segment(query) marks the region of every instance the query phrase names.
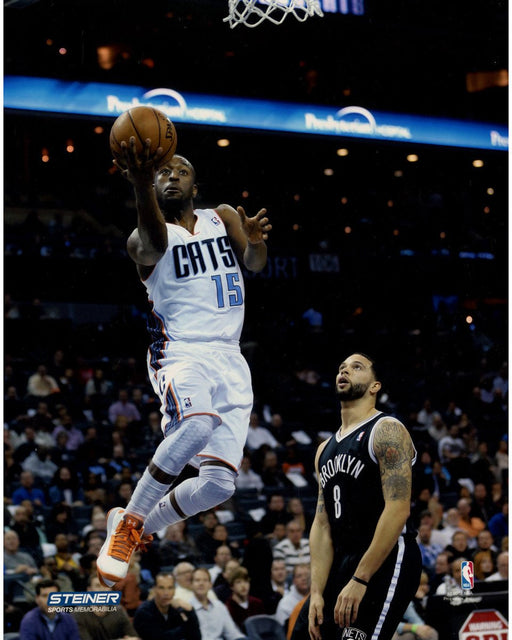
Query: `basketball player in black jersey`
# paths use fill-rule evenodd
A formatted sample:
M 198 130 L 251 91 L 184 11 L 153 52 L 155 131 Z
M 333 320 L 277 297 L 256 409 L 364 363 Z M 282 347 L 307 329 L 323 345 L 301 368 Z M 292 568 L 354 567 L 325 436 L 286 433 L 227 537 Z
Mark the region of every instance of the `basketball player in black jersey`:
M 376 410 L 377 395 L 381 388 L 371 358 L 360 353 L 353 353 L 341 363 L 336 380 L 336 390 L 341 403 L 341 425 L 337 432 L 318 448 L 315 463 L 319 486 L 317 510 L 310 534 L 312 580 L 310 598 L 301 612 L 302 625 L 297 623 L 291 640 L 307 637 L 305 617 L 309 615 L 309 635 L 312 640 L 352 639 L 357 640 L 390 640 L 419 583 L 421 571 L 421 557 L 410 520 L 412 466 L 416 453 L 408 432 L 401 422 Z

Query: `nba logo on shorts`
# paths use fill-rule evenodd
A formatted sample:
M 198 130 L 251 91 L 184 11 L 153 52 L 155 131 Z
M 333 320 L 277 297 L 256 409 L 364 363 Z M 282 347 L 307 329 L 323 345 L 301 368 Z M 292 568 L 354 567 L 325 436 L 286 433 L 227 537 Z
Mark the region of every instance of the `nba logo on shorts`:
M 473 562 L 469 561 L 463 561 L 461 564 L 461 587 L 465 590 L 469 590 L 473 588 L 474 584 Z
M 192 402 L 190 398 L 191 397 L 187 397 L 185 398 L 184 399 L 184 406 L 187 408 L 191 408 L 192 406 Z

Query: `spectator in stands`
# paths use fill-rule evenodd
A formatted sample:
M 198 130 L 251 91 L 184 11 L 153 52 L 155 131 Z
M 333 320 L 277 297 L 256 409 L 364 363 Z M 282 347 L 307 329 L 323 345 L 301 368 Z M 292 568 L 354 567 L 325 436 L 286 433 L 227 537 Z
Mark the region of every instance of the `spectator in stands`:
M 432 484 L 431 490 L 433 495 L 440 499 L 447 493 L 451 491 L 452 487 L 452 478 L 446 466 L 442 464 L 438 459 L 432 462 L 431 478 Z
M 470 559 L 472 553 L 468 543 L 469 538 L 467 533 L 463 530 L 459 530 L 454 533 L 452 537 L 452 543 L 444 549 L 450 554 L 451 560 L 465 557 L 466 559 Z
M 58 468 L 56 464 L 52 462 L 49 448 L 38 446 L 37 450 L 33 452 L 26 458 L 22 464 L 22 468 L 33 473 L 35 479 L 47 485 L 51 482 Z
M 201 555 L 193 538 L 187 533 L 187 520 L 182 520 L 167 527 L 165 534 L 159 545 L 158 552 L 161 566 L 174 566 L 181 562 L 186 561 L 196 563 L 199 561 Z
M 449 573 L 444 580 L 435 591 L 435 595 L 452 596 L 464 594 L 461 584 L 462 561 L 468 561 L 468 558 L 462 556 L 452 560 L 450 563 Z
M 59 467 L 72 464 L 75 460 L 75 452 L 68 448 L 68 444 L 70 436 L 67 431 L 64 430 L 59 432 L 55 440 L 56 440 L 55 446 L 50 449 L 50 456 L 52 461 Z
M 273 550 L 273 555 L 274 559 L 284 559 L 288 575 L 292 575 L 294 567 L 299 564 L 308 564 L 310 560 L 309 540 L 303 537 L 304 531 L 300 523 L 292 520 L 286 525 L 287 533 L 287 537 L 281 542 L 276 545 Z
M 81 430 L 74 426 L 72 417 L 67 413 L 67 409 L 63 408 L 66 410 L 60 416 L 60 424 L 53 430 L 53 436 L 56 438 L 60 432 L 64 431 L 68 433 L 68 440 L 66 445 L 69 450 L 78 453 L 79 447 L 84 443 L 84 436 Z
M 118 393 L 118 400 L 110 405 L 108 409 L 108 418 L 111 424 L 115 426 L 118 416 L 123 416 L 127 419 L 129 423 L 134 421 L 139 422 L 141 421 L 141 416 L 134 403 L 130 402 L 130 397 L 127 389 L 120 389 Z
M 432 423 L 428 426 L 427 431 L 429 435 L 435 443 L 439 443 L 440 440 L 447 436 L 449 432 L 447 426 L 441 416 L 437 416 L 433 418 Z
M 38 402 L 35 414 L 30 419 L 30 423 L 36 433 L 35 441 L 38 446 L 43 446 L 50 449 L 55 446 L 55 439 L 52 434 L 54 427 L 52 419 L 52 415 L 49 411 L 47 402 Z
M 288 576 L 284 560 L 273 560 L 271 568 L 271 578 L 272 596 L 266 599 L 265 604 L 266 613 L 271 615 L 275 613 L 278 604 L 282 597 L 289 591 Z
M 105 540 L 105 536 L 102 535 L 96 532 L 94 532 L 85 540 L 84 555 L 93 555 L 96 559 Z
M 485 524 L 487 526 L 490 519 L 496 512 L 496 508 L 489 493 L 485 484 L 477 482 L 475 485 L 473 493 L 473 498 L 471 504 L 471 511 L 470 513 L 471 517 L 476 517 L 482 520 Z
M 491 555 L 494 564 L 496 562 L 498 551 L 497 547 L 494 545 L 494 541 L 493 537 L 491 533 L 488 529 L 483 529 L 478 535 L 476 541 L 477 545 L 473 552 L 473 561 L 476 554 L 482 551 L 489 552 Z
M 282 493 L 271 493 L 267 499 L 267 505 L 266 512 L 259 524 L 260 524 L 259 529 L 265 535 L 272 533 L 277 522 L 278 523 L 286 524 L 292 518 L 286 510 L 286 505 L 284 497 Z
M 136 631 L 142 640 L 170 640 L 184 638 L 188 640 L 201 640 L 201 635 L 198 618 L 190 603 L 176 598 L 175 591 L 175 581 L 172 574 L 160 573 L 155 578 L 155 584 L 152 590 L 152 598 L 142 603 L 135 613 L 133 623 Z
M 140 552 L 136 551 L 132 555 L 126 577 L 115 584 L 115 589 L 121 592 L 121 604 L 132 620 L 135 612 L 142 602 L 140 585 L 141 579 Z
M 118 607 L 111 611 L 109 607 L 95 607 L 93 612 L 76 612 L 72 614 L 77 623 L 81 639 L 94 640 L 105 640 L 105 638 L 111 638 L 127 640 L 137 640 L 137 636 L 132 624 L 126 612 L 122 607 Z M 107 590 L 101 584 L 97 576 L 91 575 L 87 589 L 89 591 L 100 591 Z
M 111 404 L 112 382 L 105 378 L 105 374 L 103 369 L 99 367 L 95 369 L 94 374 L 85 384 L 84 391 L 85 408 L 91 411 L 93 416 L 96 421 L 101 423 L 108 415 L 108 408 Z
M 59 468 L 54 475 L 52 483 L 48 490 L 49 499 L 52 504 L 63 503 L 71 506 L 84 505 L 85 498 L 78 474 L 69 466 L 64 465 Z
M 58 503 L 52 509 L 46 525 L 46 531 L 47 541 L 51 543 L 55 543 L 55 537 L 60 533 L 64 534 L 69 541 L 75 543 L 78 539 L 78 531 L 76 525 L 71 516 L 71 509 L 69 505 Z
M 59 592 L 59 586 L 56 581 L 49 579 L 42 579 L 37 582 L 35 587 L 36 591 L 35 600 L 37 607 L 26 613 L 21 622 L 19 635 L 22 640 L 46 640 L 50 638 L 53 640 L 80 640 L 79 630 L 76 622 L 71 614 L 63 612 L 56 612 L 48 611 L 47 601 L 51 592 Z
M 225 569 L 227 562 L 232 559 L 232 555 L 230 547 L 227 545 L 220 545 L 216 550 L 214 557 L 214 562 L 213 566 L 209 568 L 210 578 L 213 586 L 217 577 L 222 574 Z
M 441 551 L 436 558 L 433 576 L 430 577 L 430 591 L 434 593 L 439 585 L 443 582 L 445 577 L 449 574 L 449 567 L 451 559 L 451 555 L 446 551 Z
M 219 546 L 224 545 L 228 546 L 230 550 L 233 557 L 238 557 L 241 555 L 240 546 L 237 540 L 231 540 L 230 538 L 228 529 L 226 525 L 222 523 L 218 523 L 215 527 L 213 533 L 213 539 L 217 542 Z
M 36 432 L 26 419 L 22 421 L 24 425 L 23 429 L 23 433 L 13 446 L 14 446 L 14 450 L 13 457 L 15 461 L 21 464 L 25 461 L 30 454 L 37 450 L 36 436 Z
M 266 535 L 266 537 L 269 541 L 273 551 L 274 547 L 286 538 L 286 524 L 281 522 L 277 522 L 274 527 L 274 529 L 271 533 Z
M 496 571 L 496 566 L 494 562 L 493 557 L 490 551 L 480 551 L 473 555 L 474 571 L 474 576 L 476 580 L 482 581 L 491 575 Z
M 448 435 L 444 437 L 439 441 L 438 450 L 439 459 L 442 464 L 446 465 L 450 473 L 455 479 L 469 475 L 463 472 L 463 466 L 461 462 L 462 458 L 466 455 L 466 446 L 463 439 L 459 435 L 460 426 L 457 424 L 451 426 Z
M 218 575 L 213 586 L 213 591 L 220 601 L 226 603 L 227 599 L 231 596 L 232 592 L 229 580 L 234 571 L 242 567 L 238 558 L 231 558 L 227 563 L 222 573 Z
M 40 541 L 39 533 L 34 523 L 30 518 L 29 511 L 26 506 L 21 505 L 16 508 L 13 518 L 13 523 L 9 528 L 18 534 L 20 550 L 30 554 L 38 565 L 42 562 L 43 556 Z
M 311 514 L 305 512 L 303 501 L 298 497 L 290 497 L 288 501 L 286 509 L 292 519 L 298 522 L 302 527 L 304 531 L 306 536 L 308 537 L 311 526 L 313 518 L 312 518 Z
M 203 525 L 204 529 L 200 533 L 195 536 L 195 540 L 197 547 L 201 554 L 203 561 L 208 564 L 212 564 L 214 561 L 213 559 L 218 545 L 216 540 L 213 539 L 213 534 L 215 527 L 219 522 L 218 518 L 214 510 L 209 510 L 199 515 L 199 519 Z
M 14 505 L 18 505 L 25 500 L 29 500 L 36 508 L 46 504 L 46 499 L 42 489 L 35 487 L 35 481 L 34 474 L 28 470 L 24 470 L 20 475 L 20 487 L 13 492 L 12 498 L 12 502 Z
M 261 426 L 259 415 L 253 411 L 250 416 L 248 433 L 245 445 L 249 451 L 257 451 L 261 446 L 266 445 L 273 449 L 279 448 L 279 444 L 269 430 L 265 427 Z
M 459 518 L 459 512 L 454 506 L 446 511 L 443 517 L 442 528 L 437 530 L 434 530 L 432 536 L 432 541 L 444 548 L 450 544 L 454 533 L 459 530 L 458 526 Z
M 435 570 L 435 566 L 437 555 L 442 551 L 442 547 L 439 545 L 431 542 L 432 532 L 432 525 L 424 523 L 419 526 L 417 540 L 420 550 L 422 558 L 422 564 L 424 571 L 428 574 L 429 578 L 433 577 Z
M 80 566 L 73 556 L 69 540 L 65 534 L 60 533 L 55 536 L 54 542 L 56 549 L 55 557 L 57 564 L 57 570 L 67 575 L 75 587 L 80 576 Z
M 39 572 L 42 577 L 53 581 L 57 583 L 60 591 L 69 592 L 74 590 L 72 582 L 67 575 L 62 572 L 59 572 L 55 556 L 51 555 L 44 558 L 43 562 L 39 567 Z
M 294 485 L 288 479 L 280 466 L 278 456 L 276 452 L 272 450 L 265 450 L 261 470 L 261 477 L 265 487 L 275 487 L 281 489 L 288 487 L 292 487 Z
M 231 616 L 240 631 L 245 632 L 245 621 L 248 617 L 265 614 L 264 604 L 262 600 L 249 595 L 250 587 L 250 579 L 249 574 L 246 568 L 241 567 L 233 571 L 230 577 L 229 582 L 232 591 L 232 595 L 227 600 L 226 605 Z
M 93 534 L 99 535 L 104 538 L 106 538 L 107 532 L 107 516 L 103 508 L 99 505 L 93 505 L 91 512 L 90 522 L 84 526 L 81 532 L 81 537 L 87 541 Z
M 479 532 L 485 528 L 485 523 L 480 518 L 471 516 L 471 501 L 465 498 L 461 498 L 457 503 L 457 507 L 459 514 L 458 528 L 464 530 L 470 538 L 476 538 Z
M 431 399 L 428 398 L 424 401 L 422 409 L 418 412 L 417 417 L 418 423 L 428 428 L 433 426 L 436 420 L 442 419 L 440 412 L 434 409 L 432 405 Z
M 4 397 L 3 412 L 4 410 L 4 422 L 10 425 L 20 419 L 26 412 L 25 402 L 19 396 L 16 386 L 13 385 L 8 387 Z
M 498 444 L 498 448 L 495 455 L 495 480 L 501 483 L 506 476 L 508 469 L 508 437 L 504 435 L 500 440 Z
M 208 570 L 204 568 L 199 568 L 194 571 L 192 581 L 193 596 L 191 601 L 199 620 L 202 640 L 236 640 L 246 637 L 237 627 L 230 615 L 226 606 L 217 599 L 213 600 L 208 596 L 212 586 Z
M 459 422 L 462 412 L 461 408 L 457 404 L 456 400 L 449 400 L 447 407 L 443 414 L 443 419 L 448 427 Z
M 44 364 L 40 364 L 37 369 L 37 371 L 28 378 L 27 387 L 27 396 L 35 398 L 44 398 L 59 392 L 59 387 L 57 381 L 52 376 L 48 375 L 47 368 Z
M 178 563 L 173 570 L 173 574 L 175 581 L 176 598 L 190 602 L 193 596 L 192 585 L 192 579 L 195 568 L 194 564 L 184 561 Z
M 279 623 L 285 626 L 294 608 L 302 599 L 308 595 L 310 589 L 311 577 L 310 568 L 309 564 L 296 564 L 292 573 L 292 583 L 289 592 L 280 599 L 276 609 L 275 618 Z
M 18 534 L 14 531 L 8 529 L 4 534 L 4 570 L 9 573 L 21 574 L 27 579 L 37 574 L 38 570 L 35 560 L 30 554 L 19 550 L 20 543 Z
M 491 581 L 508 580 L 509 560 L 509 555 L 507 551 L 503 551 L 498 555 L 496 563 L 497 571 L 486 578 L 486 581 Z
M 490 456 L 487 441 L 477 442 L 477 448 L 476 452 L 472 453 L 470 457 L 470 476 L 475 484 L 475 489 L 478 484 L 482 484 L 484 488 L 491 485 L 495 478 L 496 469 L 495 464 L 495 460 Z
M 251 467 L 251 459 L 249 455 L 244 455 L 242 459 L 241 465 L 238 476 L 235 480 L 235 487 L 240 490 L 247 489 L 255 489 L 259 492 L 264 486 L 260 475 L 255 472 Z
M 501 512 L 496 514 L 490 519 L 488 527 L 497 545 L 500 545 L 504 537 L 508 536 L 508 501 L 505 501 L 502 506 Z

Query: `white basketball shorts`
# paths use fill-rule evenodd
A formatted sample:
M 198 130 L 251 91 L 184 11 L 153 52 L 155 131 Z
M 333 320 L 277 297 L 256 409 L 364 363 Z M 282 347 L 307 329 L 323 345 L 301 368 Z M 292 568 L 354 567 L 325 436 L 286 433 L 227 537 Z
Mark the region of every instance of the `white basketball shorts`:
M 154 390 L 161 402 L 162 421 L 161 425 L 164 437 L 178 429 L 184 420 L 194 415 L 205 414 L 213 416 L 217 421 L 212 436 L 206 447 L 198 454 L 199 458 L 212 458 L 221 460 L 238 472 L 247 436 L 250 415 L 253 404 L 253 396 L 250 369 L 237 344 L 210 342 L 199 343 L 182 341 L 166 342 L 157 360 L 148 350 L 148 372 Z M 190 463 L 197 466 L 196 456 Z

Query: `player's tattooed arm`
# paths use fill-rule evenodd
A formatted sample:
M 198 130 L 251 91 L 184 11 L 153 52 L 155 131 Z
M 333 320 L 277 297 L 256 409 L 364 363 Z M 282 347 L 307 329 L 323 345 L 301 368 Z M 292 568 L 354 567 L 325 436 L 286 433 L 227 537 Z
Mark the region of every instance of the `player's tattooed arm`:
M 319 490 L 317 503 L 316 512 L 320 515 L 324 513 L 325 511 L 325 501 L 321 484 L 319 484 Z
M 374 440 L 374 451 L 379 463 L 383 492 L 385 500 L 410 500 L 412 480 L 412 462 L 414 451 L 411 439 L 405 427 L 398 421 L 391 418 L 387 418 L 381 421 L 376 428 Z

